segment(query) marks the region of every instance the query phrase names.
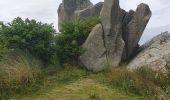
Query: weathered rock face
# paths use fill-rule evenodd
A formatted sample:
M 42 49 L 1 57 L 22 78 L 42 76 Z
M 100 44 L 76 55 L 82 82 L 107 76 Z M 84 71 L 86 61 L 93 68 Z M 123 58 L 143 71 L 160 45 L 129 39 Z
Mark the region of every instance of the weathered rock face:
M 149 6 L 145 4 L 141 3 L 143 4 L 140 4 L 137 8 L 136 12 L 132 11 L 129 12 L 125 17 L 124 22 L 125 20 L 124 24 L 125 24 L 123 28 L 123 34 L 124 40 L 126 44 L 126 54 L 125 54 L 127 59 L 131 58 L 136 50 L 137 47 L 138 49 L 138 43 L 148 22 L 151 16 L 151 12 Z
M 82 64 L 87 68 L 90 70 L 96 71 L 100 71 L 104 69 L 108 63 L 107 64 L 106 51 L 103 39 L 103 29 L 101 24 L 97 24 L 93 29 L 88 38 L 87 37 L 87 41 L 83 44 L 83 48 L 86 50 L 84 54 L 80 56 L 79 61 L 80 59 L 81 64 Z
M 74 19 L 74 15 L 75 11 L 80 10 L 86 9 L 87 8 L 91 6 L 93 6 L 93 4 L 88 0 L 62 0 L 62 4 L 60 4 L 58 11 L 59 24 L 59 28 L 60 30 L 60 25 L 62 21 L 65 21 Z
M 62 0 L 62 5 L 61 3 L 58 9 L 58 16 L 59 22 L 58 27 L 59 25 L 59 31 L 60 29 L 60 24 L 64 21 L 74 20 L 76 19 L 88 17 L 99 16 L 100 14 L 100 12 L 103 6 L 103 3 L 102 2 L 98 3 L 97 4 L 93 6 L 93 4 L 89 1 L 91 0 Z
M 121 60 L 124 47 L 124 42 L 122 38 L 122 21 L 123 15 L 122 17 L 121 10 L 119 4 L 119 0 L 105 0 L 103 8 L 101 12 L 100 19 L 101 19 L 101 23 L 103 27 L 104 35 L 104 41 L 106 50 L 106 54 L 108 61 L 109 65 L 113 66 L 117 66 L 120 62 Z
M 93 5 L 89 0 L 62 0 L 63 4 L 64 12 L 64 19 L 67 20 L 68 18 L 68 20 L 72 19 L 73 15 L 74 17 L 74 12 L 77 10 L 82 10 L 90 6 L 94 6 Z
M 81 18 L 90 17 L 99 16 L 102 8 L 103 6 L 103 2 L 100 2 L 96 4 L 96 5 L 88 7 L 88 8 L 81 10 L 77 10 L 75 13 L 76 18 Z
M 140 53 L 132 60 L 128 66 L 129 71 L 130 70 L 133 70 L 144 66 L 147 67 L 148 67 L 156 71 L 159 71 L 164 72 L 168 69 L 170 68 L 170 33 L 166 32 L 164 33 L 163 33 L 155 37 L 142 46 L 141 46 L 139 50 L 140 50 Z

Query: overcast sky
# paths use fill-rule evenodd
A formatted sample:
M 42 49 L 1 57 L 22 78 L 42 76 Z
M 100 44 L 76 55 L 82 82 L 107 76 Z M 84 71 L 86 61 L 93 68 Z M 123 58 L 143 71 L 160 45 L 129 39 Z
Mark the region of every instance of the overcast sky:
M 58 18 L 57 11 L 58 7 L 62 0 L 0 0 L 0 21 L 9 22 L 15 18 L 19 16 L 23 18 L 27 18 L 36 19 L 36 20 L 41 21 L 45 23 L 53 23 L 56 29 L 57 29 Z M 160 32 L 167 31 L 166 29 L 168 29 L 170 31 L 170 4 L 170 0 L 120 0 L 120 6 L 127 11 L 131 9 L 135 10 L 137 6 L 138 5 L 143 2 L 143 3 L 147 3 L 149 5 L 151 9 L 153 14 L 149 23 L 147 26 L 148 29 L 153 28 L 150 30 L 155 29 L 159 29 L 158 31 L 151 33 L 153 32 L 147 32 L 145 31 L 141 40 L 140 45 L 154 36 L 158 34 L 160 34 Z M 104 0 L 91 0 L 94 4 Z M 165 28 L 158 28 L 156 27 L 161 27 L 162 26 L 166 26 L 167 27 Z M 167 26 L 165 25 L 169 25 L 169 26 Z
M 36 19 L 40 21 L 50 23 L 54 23 L 55 27 L 57 27 L 57 12 L 58 6 L 61 2 L 61 0 L 0 0 L 0 20 L 3 21 L 8 22 L 15 18 L 19 16 L 23 18 L 29 18 Z M 142 2 L 148 3 L 153 13 L 153 15 L 147 27 L 155 27 L 164 26 L 170 24 L 170 20 L 169 22 L 170 16 L 170 0 L 120 0 L 121 9 L 122 8 L 123 8 L 128 11 L 129 9 L 133 9 L 135 10 L 138 4 L 139 4 Z M 104 0 L 90 0 L 94 3 L 96 3 Z

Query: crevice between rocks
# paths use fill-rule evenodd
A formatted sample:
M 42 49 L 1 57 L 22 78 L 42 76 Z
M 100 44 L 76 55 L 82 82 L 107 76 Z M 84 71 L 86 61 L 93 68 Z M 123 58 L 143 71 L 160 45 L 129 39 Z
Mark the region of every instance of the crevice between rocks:
M 107 64 L 109 64 L 107 52 L 105 40 L 105 34 L 104 36 L 105 32 L 104 34 L 104 28 L 102 22 L 99 21 L 99 25 L 100 23 L 102 27 L 102 32 L 103 30 L 102 35 L 103 43 L 106 51 L 105 52 L 104 54 L 106 55 Z

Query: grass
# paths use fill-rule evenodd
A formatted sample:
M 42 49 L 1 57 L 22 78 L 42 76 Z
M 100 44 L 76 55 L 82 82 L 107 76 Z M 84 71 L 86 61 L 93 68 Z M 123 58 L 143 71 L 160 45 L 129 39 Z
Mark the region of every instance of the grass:
M 55 89 L 59 89 L 59 88 L 64 86 L 79 79 L 81 77 L 85 77 L 87 73 L 86 72 L 85 70 L 74 68 L 66 68 L 63 70 L 53 69 L 53 71 L 48 72 L 44 72 L 44 78 L 43 78 L 38 81 L 34 83 L 28 84 L 27 86 L 18 88 L 15 92 L 12 97 L 18 100 L 22 100 L 27 97 L 29 97 L 34 100 L 37 96 L 46 95 L 44 94 L 50 93 L 51 90 L 55 88 Z
M 136 70 L 137 71 L 131 72 L 129 71 L 125 68 L 117 67 L 119 68 L 114 68 L 113 70 L 102 73 L 99 73 L 99 77 L 102 77 L 97 79 L 97 80 L 104 84 L 108 85 L 109 87 L 115 89 L 113 88 L 118 88 L 123 91 L 127 93 L 128 94 L 132 94 L 130 93 L 137 95 L 143 96 L 149 98 L 149 100 L 168 100 L 166 99 L 170 98 L 170 73 L 166 73 L 166 74 L 155 72 L 150 69 L 144 67 Z
M 61 68 L 52 68 L 54 67 L 44 69 L 42 76 L 40 78 L 33 82 L 18 86 L 19 85 L 13 85 L 18 87 L 14 88 L 10 88 L 7 92 L 7 90 L 1 90 L 0 94 L 4 93 L 3 94 L 1 98 L 3 100 L 15 99 L 13 100 L 168 100 L 169 97 L 170 99 L 170 77 L 169 73 L 165 74 L 153 72 L 153 71 L 147 68 L 142 68 L 137 70 L 133 72 L 131 72 L 127 70 L 123 67 L 115 68 L 111 70 L 107 70 L 99 73 L 94 73 L 81 68 L 69 65 L 65 65 L 65 67 L 60 69 Z
M 29 83 L 35 82 L 38 77 L 40 76 L 41 72 L 41 71 L 40 67 L 42 66 L 40 62 L 32 57 L 27 55 L 27 54 L 21 51 L 17 50 L 9 50 L 5 51 L 1 51 L 0 56 L 1 56 L 0 61 L 0 99 L 6 99 L 14 92 L 12 91 L 19 87 L 25 85 Z
M 82 79 L 77 80 L 74 82 L 70 82 L 70 83 L 60 87 L 57 86 L 52 89 L 48 92 L 40 92 L 42 93 L 38 95 L 40 96 L 34 96 L 34 98 L 30 97 L 26 97 L 20 99 L 22 100 L 110 100 L 117 99 L 124 100 L 126 98 L 128 100 L 135 100 L 139 97 L 133 96 L 129 96 L 122 92 L 121 92 L 118 90 L 111 89 L 106 86 L 102 84 L 98 83 L 92 79 L 84 78 Z
M 98 74 L 94 74 L 83 69 L 74 67 L 67 67 L 63 69 L 64 70 L 53 72 L 52 74 L 46 73 L 48 74 L 44 80 L 42 80 L 41 88 L 39 88 L 36 92 L 25 95 L 21 95 L 14 97 L 14 99 L 19 100 L 112 100 L 116 99 L 121 100 L 127 99 L 125 100 L 137 100 L 143 98 L 142 96 L 135 95 L 131 94 L 127 94 L 123 91 L 118 89 L 118 88 L 113 89 L 106 85 L 101 83 L 96 79 L 98 78 L 99 79 L 100 78 Z

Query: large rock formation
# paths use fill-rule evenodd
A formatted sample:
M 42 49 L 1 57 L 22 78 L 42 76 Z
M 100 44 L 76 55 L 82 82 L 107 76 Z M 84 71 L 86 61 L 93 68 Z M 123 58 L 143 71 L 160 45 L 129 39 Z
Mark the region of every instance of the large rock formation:
M 58 15 L 59 23 L 58 27 L 59 25 L 59 29 L 60 31 L 60 26 L 63 21 L 75 20 L 76 19 L 87 17 L 95 16 L 99 16 L 100 14 L 100 12 L 103 6 L 103 3 L 101 2 L 93 6 L 93 4 L 89 1 L 91 0 L 62 0 L 62 2 L 59 7 L 58 10 Z
M 71 7 L 75 0 L 63 0 L 63 4 L 61 5 L 60 6 L 58 11 L 59 13 L 59 18 L 60 22 L 64 20 L 71 19 L 80 18 L 99 15 L 100 12 L 100 24 L 96 25 L 95 27 L 90 34 L 83 46 L 84 49 L 86 50 L 84 54 L 80 56 L 80 63 L 84 65 L 87 68 L 94 71 L 98 71 L 102 70 L 108 65 L 112 67 L 118 66 L 121 61 L 124 60 L 126 61 L 130 59 L 134 54 L 137 50 L 139 41 L 148 22 L 151 16 L 151 12 L 148 5 L 144 4 L 140 4 L 137 8 L 136 12 L 131 10 L 128 12 L 120 8 L 119 4 L 119 0 L 105 0 L 104 3 L 99 3 L 94 6 L 93 7 L 91 3 L 84 3 L 88 5 L 79 8 L 86 8 L 84 9 L 74 9 L 80 6 L 76 5 L 79 4 L 84 4 L 82 3 L 76 3 L 75 7 Z M 77 0 L 79 2 L 81 1 L 88 2 L 88 0 Z M 67 8 L 69 12 L 68 13 L 65 9 Z M 70 3 L 66 5 L 66 1 Z M 70 8 L 71 11 L 69 11 L 69 6 Z M 68 6 L 66 7 L 63 6 Z
M 96 48 L 95 45 L 91 46 L 89 50 L 88 45 L 93 44 L 94 44 L 99 41 L 98 38 L 95 38 L 97 36 L 91 34 L 95 34 L 93 30 L 90 34 L 89 38 L 87 39 L 85 43 L 86 46 L 82 46 L 86 49 L 86 51 L 80 58 L 80 60 L 84 66 L 91 70 L 96 71 L 96 68 L 98 68 L 97 71 L 105 68 L 101 63 L 102 62 L 106 62 L 108 63 L 103 65 L 108 65 L 112 67 L 118 66 L 121 61 L 124 60 L 128 60 L 135 54 L 133 53 L 137 51 L 138 43 L 147 24 L 151 16 L 151 12 L 147 4 L 140 4 L 137 8 L 136 12 L 132 11 L 127 12 L 121 9 L 119 5 L 119 0 L 105 0 L 100 16 L 100 22 L 102 26 L 103 33 L 102 37 L 99 43 L 101 44 L 103 48 Z M 94 63 L 90 64 L 89 62 L 87 65 L 87 61 L 90 62 L 96 61 L 97 62 L 101 62 L 99 63 Z M 94 54 L 99 56 L 92 56 L 92 60 L 90 55 Z M 100 59 L 100 57 L 104 57 L 106 59 Z M 95 49 L 92 53 L 91 50 L 91 49 Z M 102 45 L 101 43 L 100 42 L 103 41 Z M 98 51 L 102 52 L 104 53 L 98 53 L 100 52 Z M 88 39 L 90 38 L 94 38 L 93 39 Z M 99 66 L 99 64 L 101 65 L 103 66 Z M 98 34 L 100 33 L 95 33 Z M 88 57 L 87 55 L 88 52 Z M 91 60 L 86 60 L 89 59 Z
M 146 43 L 142 46 L 141 47 L 139 50 L 140 50 L 139 54 L 132 60 L 128 66 L 128 69 L 132 70 L 142 67 L 149 67 L 154 70 L 157 71 L 165 72 L 166 70 L 170 68 L 170 33 L 166 32 L 164 33 L 163 33 L 155 37 Z
M 96 71 L 96 72 L 104 69 L 107 65 L 108 64 L 106 56 L 106 51 L 104 42 L 103 37 L 103 29 L 101 24 L 97 24 L 93 29 L 91 33 L 90 33 L 88 38 L 86 42 L 83 44 L 83 48 L 87 49 L 86 50 L 86 52 L 81 56 L 80 57 L 80 61 L 84 66 L 90 70 Z
M 149 6 L 145 4 L 141 3 L 143 4 L 140 4 L 137 8 L 136 12 L 132 11 L 130 11 L 130 12 L 126 14 L 124 21 L 123 34 L 124 40 L 126 44 L 126 48 L 124 54 L 125 52 L 125 59 L 127 59 L 131 58 L 136 50 L 137 47 L 138 49 L 138 43 L 141 37 L 148 22 L 151 16 L 151 12 Z

